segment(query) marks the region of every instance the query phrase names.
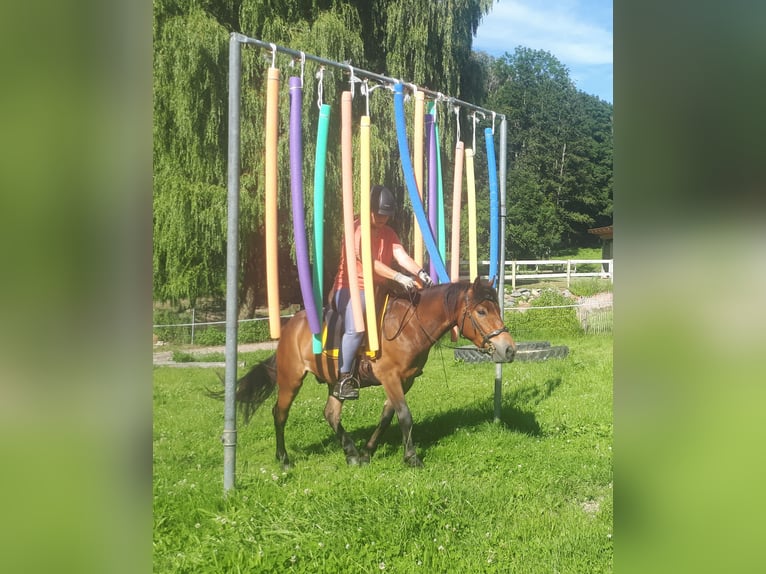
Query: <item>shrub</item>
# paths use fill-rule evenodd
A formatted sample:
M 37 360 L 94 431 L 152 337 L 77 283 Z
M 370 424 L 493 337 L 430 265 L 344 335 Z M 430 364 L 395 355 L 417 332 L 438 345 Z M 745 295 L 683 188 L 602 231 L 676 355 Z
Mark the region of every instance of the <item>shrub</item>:
M 544 289 L 539 296 L 531 302 L 532 307 L 521 310 L 511 310 L 506 313 L 506 324 L 513 336 L 522 339 L 565 337 L 582 334 L 583 330 L 577 318 L 574 307 L 556 308 L 543 308 L 547 307 L 558 307 L 566 305 L 572 305 L 572 301 L 554 289 Z
M 268 321 L 262 320 L 250 321 L 239 324 L 238 331 L 238 343 L 250 343 L 261 342 L 270 340 L 270 334 Z
M 153 311 L 153 324 L 158 325 L 172 325 L 167 327 L 159 327 L 154 329 L 153 333 L 157 336 L 159 340 L 171 343 L 189 343 L 191 335 L 191 328 L 188 326 L 172 326 L 178 324 L 191 323 L 191 315 L 188 313 L 175 311 L 167 309 L 161 309 Z
M 225 345 L 226 339 L 226 334 L 224 329 L 218 328 L 218 326 L 208 326 L 205 328 L 199 328 L 195 329 L 195 345 L 206 346 L 218 346 Z

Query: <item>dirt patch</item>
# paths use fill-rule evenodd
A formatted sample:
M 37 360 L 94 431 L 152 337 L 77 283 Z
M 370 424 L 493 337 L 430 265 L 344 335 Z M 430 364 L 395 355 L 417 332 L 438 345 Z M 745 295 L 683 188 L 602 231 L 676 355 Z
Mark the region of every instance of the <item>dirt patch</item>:
M 156 349 L 153 353 L 153 364 L 157 366 L 190 367 L 225 367 L 225 362 L 177 362 L 173 361 L 173 351 L 157 351 Z M 267 342 L 243 344 L 238 345 L 238 353 L 247 352 L 252 352 L 260 350 L 275 350 L 279 341 L 265 341 Z M 225 346 L 214 346 L 212 347 L 194 347 L 182 350 L 185 353 L 195 355 L 204 355 L 216 353 L 225 353 Z

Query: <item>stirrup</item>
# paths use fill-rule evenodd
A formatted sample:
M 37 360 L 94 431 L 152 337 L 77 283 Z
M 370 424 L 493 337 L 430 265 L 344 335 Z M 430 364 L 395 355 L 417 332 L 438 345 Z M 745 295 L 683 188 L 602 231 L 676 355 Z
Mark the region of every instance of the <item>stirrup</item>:
M 359 382 L 354 378 L 352 374 L 348 374 L 342 379 L 335 383 L 332 390 L 332 396 L 342 401 L 345 400 L 355 400 L 359 398 Z

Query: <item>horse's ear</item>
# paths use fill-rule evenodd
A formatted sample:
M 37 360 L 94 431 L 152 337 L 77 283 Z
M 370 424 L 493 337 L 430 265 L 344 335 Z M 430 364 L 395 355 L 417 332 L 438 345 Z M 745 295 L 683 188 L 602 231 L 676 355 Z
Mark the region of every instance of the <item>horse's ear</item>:
M 482 279 L 480 275 L 477 275 L 477 276 L 472 286 L 472 287 L 474 291 L 481 290 L 483 286 L 485 289 L 487 285 L 492 285 L 486 281 Z

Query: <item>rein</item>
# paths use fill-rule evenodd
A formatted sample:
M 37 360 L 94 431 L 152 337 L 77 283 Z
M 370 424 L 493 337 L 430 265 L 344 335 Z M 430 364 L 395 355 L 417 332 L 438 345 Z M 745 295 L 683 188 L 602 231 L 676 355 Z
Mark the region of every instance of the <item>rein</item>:
M 417 308 L 414 304 L 413 296 L 409 295 L 408 297 L 410 305 L 405 312 L 401 320 L 399 327 L 395 333 L 390 337 L 383 332 L 383 329 L 381 329 L 381 333 L 386 339 L 390 341 L 398 337 L 404 329 L 407 324 L 411 318 L 417 314 Z M 410 315 L 410 310 L 412 312 Z

